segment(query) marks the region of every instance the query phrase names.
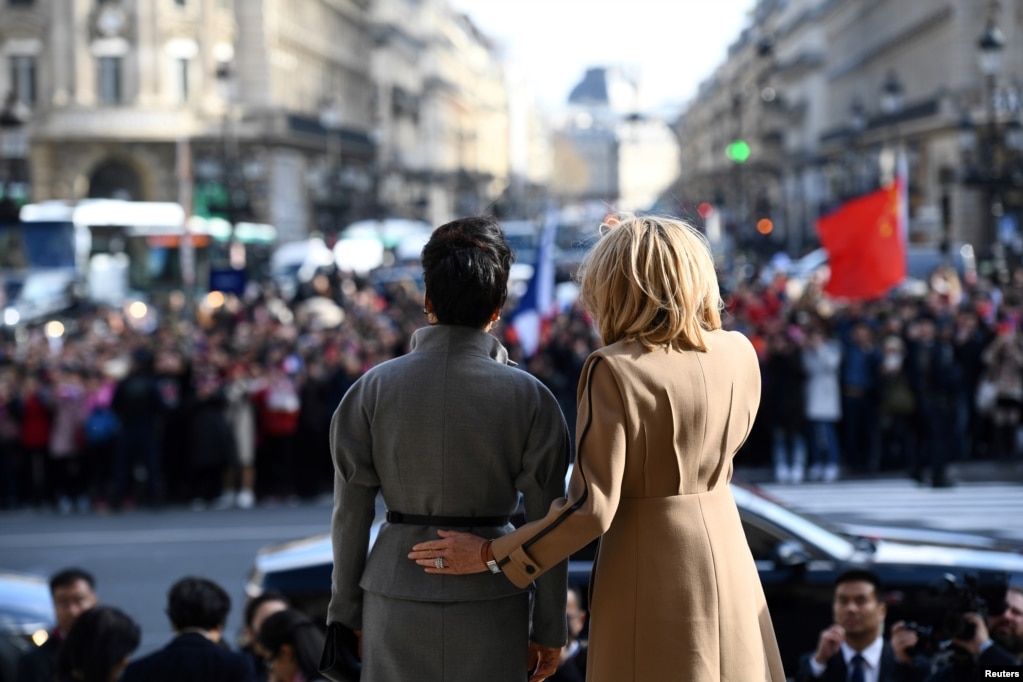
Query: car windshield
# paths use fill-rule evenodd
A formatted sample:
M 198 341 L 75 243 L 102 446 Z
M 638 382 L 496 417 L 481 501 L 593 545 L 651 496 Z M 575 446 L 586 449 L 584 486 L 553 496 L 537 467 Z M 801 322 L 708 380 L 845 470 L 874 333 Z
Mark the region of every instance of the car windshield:
M 849 559 L 858 549 L 851 541 L 823 526 L 820 521 L 813 520 L 789 509 L 768 498 L 764 493 L 739 485 L 732 485 L 733 494 L 740 509 L 760 516 L 803 542 L 814 546 L 823 552 L 837 559 Z

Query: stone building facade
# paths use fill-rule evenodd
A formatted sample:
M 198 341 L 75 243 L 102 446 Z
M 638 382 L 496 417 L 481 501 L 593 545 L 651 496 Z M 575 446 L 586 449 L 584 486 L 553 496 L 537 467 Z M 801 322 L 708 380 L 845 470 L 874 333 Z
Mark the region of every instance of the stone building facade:
M 553 173 L 550 184 L 552 193 L 564 202 L 599 202 L 610 209 L 629 212 L 650 210 L 677 174 L 679 159 L 678 141 L 670 127 L 660 118 L 640 112 L 637 82 L 622 68 L 595 67 L 589 69 L 569 95 L 567 108 L 553 135 Z
M 466 17 L 454 12 L 445 0 L 377 0 L 373 7 L 374 56 L 373 73 L 376 85 L 375 132 L 380 148 L 378 176 L 381 202 L 397 215 L 420 218 L 437 225 L 459 215 L 481 213 L 508 188 L 510 168 L 509 98 L 504 71 L 488 38 Z
M 439 221 L 481 206 L 500 192 L 508 176 L 507 104 L 502 72 L 485 37 L 443 0 L 14 0 L 0 4 L 0 92 L 16 92 L 26 110 L 32 200 L 104 197 L 178 201 L 195 212 L 275 224 L 282 240 L 298 239 L 314 231 L 331 234 L 355 219 L 393 214 Z
M 1017 2 L 1000 3 L 987 0 L 944 0 L 923 3 L 912 0 L 759 0 L 752 24 L 730 48 L 728 58 L 704 84 L 677 124 L 683 145 L 682 173 L 676 190 L 691 203 L 706 201 L 718 208 L 725 224 L 739 240 L 797 253 L 815 245 L 815 218 L 847 198 L 870 190 L 891 179 L 901 159 L 906 161 L 909 190 L 909 240 L 924 244 L 971 242 L 982 256 L 993 244 L 999 231 L 1023 219 L 1022 182 L 1015 186 L 1012 169 L 1019 159 L 1020 84 L 1023 77 L 1023 5 Z M 978 60 L 978 41 L 994 25 L 1004 40 L 1001 72 L 985 78 Z M 728 157 L 729 145 L 740 139 L 749 145 L 749 156 L 742 164 Z M 751 229 L 761 217 L 770 217 L 776 229 L 765 237 Z

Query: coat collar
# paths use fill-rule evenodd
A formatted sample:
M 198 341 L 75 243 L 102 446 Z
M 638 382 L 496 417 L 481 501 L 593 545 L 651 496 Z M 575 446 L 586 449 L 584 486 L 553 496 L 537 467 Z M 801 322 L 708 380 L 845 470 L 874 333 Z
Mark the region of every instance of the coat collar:
M 415 330 L 410 343 L 411 352 L 443 352 L 455 354 L 467 353 L 472 354 L 483 354 L 503 364 L 515 366 L 515 362 L 509 359 L 508 352 L 494 336 L 479 329 L 454 325 L 436 325 Z

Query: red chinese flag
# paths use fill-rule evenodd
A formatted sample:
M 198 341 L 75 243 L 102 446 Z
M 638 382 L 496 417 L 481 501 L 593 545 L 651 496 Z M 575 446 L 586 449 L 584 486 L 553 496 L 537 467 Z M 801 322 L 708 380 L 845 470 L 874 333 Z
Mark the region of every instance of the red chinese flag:
M 829 252 L 830 278 L 824 290 L 833 297 L 864 300 L 882 297 L 893 287 L 903 281 L 906 275 L 906 251 L 900 219 L 900 199 L 905 182 L 900 178 L 887 187 L 849 201 L 832 213 L 818 218 L 817 229 L 823 247 Z

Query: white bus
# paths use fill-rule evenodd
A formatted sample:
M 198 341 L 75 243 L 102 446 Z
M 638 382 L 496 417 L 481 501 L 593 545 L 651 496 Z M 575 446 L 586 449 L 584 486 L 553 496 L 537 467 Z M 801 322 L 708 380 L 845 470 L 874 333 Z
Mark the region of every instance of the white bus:
M 62 226 L 62 235 L 74 234 L 74 263 L 79 277 L 85 281 L 89 299 L 118 306 L 130 298 L 157 299 L 175 290 L 195 294 L 208 292 L 210 235 L 199 226 L 188 227 L 184 209 L 174 202 L 139 202 L 105 199 L 90 199 L 77 202 L 48 201 L 21 207 L 21 223 L 31 232 L 33 225 Z

